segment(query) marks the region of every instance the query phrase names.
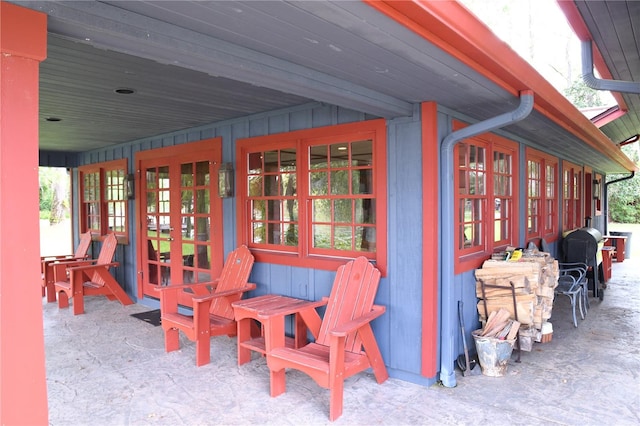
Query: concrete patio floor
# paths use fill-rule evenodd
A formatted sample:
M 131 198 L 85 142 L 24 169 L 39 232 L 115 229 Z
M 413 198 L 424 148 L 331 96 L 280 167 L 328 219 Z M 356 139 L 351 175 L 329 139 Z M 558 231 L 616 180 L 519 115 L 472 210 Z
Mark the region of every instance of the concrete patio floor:
M 237 367 L 235 338 L 217 337 L 211 340 L 212 363 L 199 368 L 195 366 L 195 344 L 183 338 L 181 351 L 165 354 L 162 329 L 129 316 L 151 309 L 143 305 L 122 306 L 103 297 L 90 297 L 86 299 L 86 314 L 73 317 L 71 310 L 61 309 L 43 300 L 49 415 L 50 425 L 270 425 L 327 425 L 329 394 L 303 373 L 287 371 L 287 392 L 276 398 L 269 397 L 269 375 L 265 359 L 255 355 L 251 363 Z M 438 386 L 424 387 L 392 378 L 378 386 L 371 374 L 365 373 L 347 379 L 344 394 L 344 414 L 332 424 L 339 425 L 604 425 L 639 425 L 640 419 L 640 269 L 636 259 L 613 265 L 613 275 L 602 302 L 592 298 L 588 316 L 575 329 L 571 323 L 568 299 L 562 296 L 556 303 L 551 320 L 555 329 L 551 343 L 535 343 L 531 352 L 522 352 L 521 363 L 515 363 L 515 353 L 504 377 L 497 378 L 478 375 L 464 377 L 458 372 L 456 388 Z

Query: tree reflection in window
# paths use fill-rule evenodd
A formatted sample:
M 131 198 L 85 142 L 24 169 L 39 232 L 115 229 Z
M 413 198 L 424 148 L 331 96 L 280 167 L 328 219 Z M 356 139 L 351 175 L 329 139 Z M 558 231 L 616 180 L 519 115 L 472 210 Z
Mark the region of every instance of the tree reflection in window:
M 313 248 L 320 249 L 374 252 L 376 239 L 375 216 L 375 204 L 373 182 L 373 140 L 368 140 L 315 145 L 309 147 L 309 197 L 311 201 L 311 217 Z
M 249 153 L 247 179 L 249 200 L 251 204 L 251 242 L 258 244 L 267 244 L 294 247 L 298 245 L 298 215 L 296 165 L 296 148 L 287 148 L 276 150 Z

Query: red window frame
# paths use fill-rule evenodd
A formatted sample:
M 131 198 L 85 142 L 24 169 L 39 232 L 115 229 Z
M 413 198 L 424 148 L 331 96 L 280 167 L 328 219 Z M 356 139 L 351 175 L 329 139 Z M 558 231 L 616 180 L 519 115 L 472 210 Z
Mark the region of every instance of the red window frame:
M 526 147 L 527 175 L 527 214 L 526 218 L 527 228 L 527 239 L 544 238 L 548 241 L 553 241 L 557 239 L 558 229 L 558 215 L 557 208 L 558 204 L 557 191 L 558 159 L 554 157 L 531 148 Z
M 567 161 L 563 161 L 563 179 L 562 183 L 563 191 L 563 232 L 583 227 L 582 212 L 582 178 L 583 174 L 582 167 Z
M 518 237 L 518 192 L 517 177 L 519 172 L 518 163 L 518 143 L 493 134 L 484 134 L 459 142 L 454 149 L 454 186 L 458 190 L 454 197 L 454 209 L 456 220 L 454 235 L 456 243 L 455 254 L 455 274 L 478 268 L 494 252 L 515 244 Z M 484 149 L 484 161 L 472 161 L 471 150 L 465 149 L 472 146 Z M 454 122 L 454 130 L 464 127 L 464 123 Z M 464 234 L 474 228 L 471 237 Z
M 238 240 L 249 247 L 259 262 L 333 270 L 344 262 L 362 255 L 373 260 L 384 276 L 387 266 L 387 215 L 386 124 L 384 119 L 295 131 L 287 133 L 241 139 L 237 139 L 237 202 Z M 371 151 L 366 160 L 359 160 L 355 154 L 361 148 L 367 149 L 370 140 Z M 349 183 L 337 189 L 338 178 Z M 322 205 L 325 209 L 315 208 Z
M 80 226 L 81 232 L 91 232 L 92 236 L 97 239 L 101 236 L 110 233 L 115 233 L 118 240 L 121 244 L 128 244 L 129 240 L 128 220 L 129 212 L 126 185 L 127 159 L 117 160 L 78 167 L 80 218 Z

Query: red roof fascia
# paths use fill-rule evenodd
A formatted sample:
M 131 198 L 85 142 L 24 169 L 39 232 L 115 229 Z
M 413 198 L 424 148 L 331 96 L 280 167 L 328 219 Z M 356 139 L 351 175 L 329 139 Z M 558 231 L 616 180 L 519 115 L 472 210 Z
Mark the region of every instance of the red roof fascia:
M 605 135 L 531 66 L 493 33 L 485 24 L 480 21 L 467 9 L 456 1 L 424 1 L 362 0 L 370 6 L 423 37 L 446 52 L 474 69 L 515 96 L 521 91 L 530 89 L 535 92 L 535 109 L 557 124 L 578 137 L 587 144 L 613 159 L 629 170 L 635 170 L 635 166 L 626 155 L 611 149 L 612 141 Z

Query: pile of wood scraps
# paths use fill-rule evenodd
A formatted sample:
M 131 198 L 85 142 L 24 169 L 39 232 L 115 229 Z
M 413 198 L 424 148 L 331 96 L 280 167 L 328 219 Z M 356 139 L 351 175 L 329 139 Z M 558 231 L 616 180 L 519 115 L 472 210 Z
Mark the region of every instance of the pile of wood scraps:
M 485 337 L 492 337 L 501 340 L 510 340 L 515 339 L 520 327 L 520 322 L 513 320 L 509 311 L 505 309 L 500 309 L 497 311 L 493 311 L 490 313 L 485 325 L 479 335 Z

